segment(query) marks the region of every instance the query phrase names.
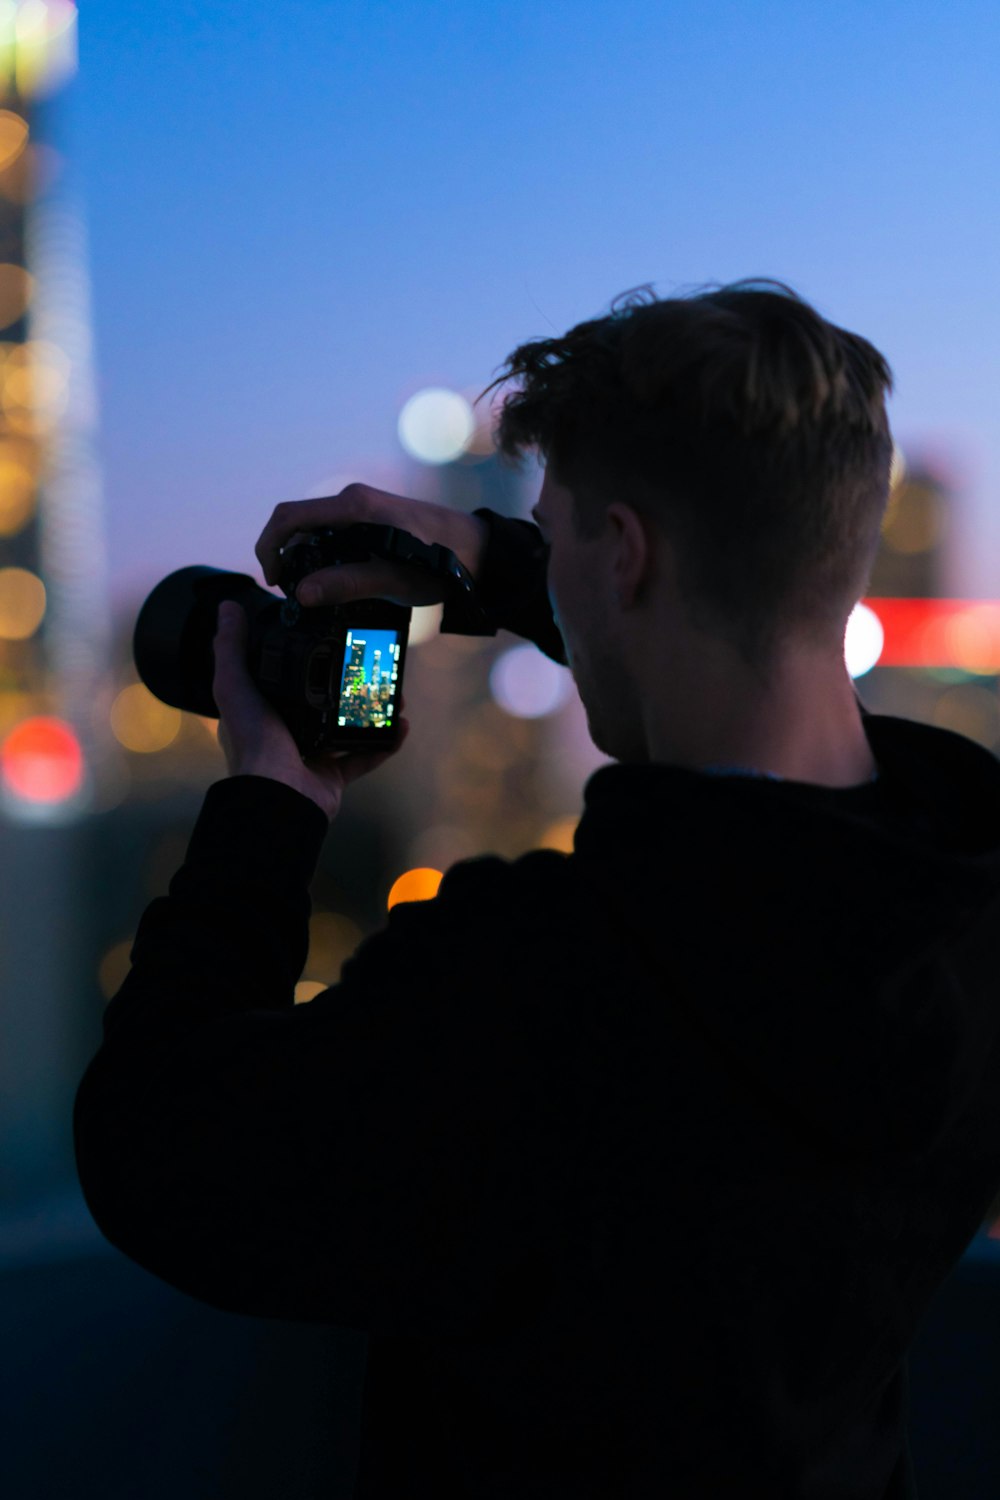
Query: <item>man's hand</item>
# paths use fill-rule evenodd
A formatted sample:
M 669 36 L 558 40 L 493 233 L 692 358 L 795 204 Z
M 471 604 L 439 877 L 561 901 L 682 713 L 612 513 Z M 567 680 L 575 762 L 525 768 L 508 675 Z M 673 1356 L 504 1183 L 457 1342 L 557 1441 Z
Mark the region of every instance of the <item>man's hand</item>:
M 219 742 L 225 754 L 229 775 L 257 775 L 280 781 L 314 800 L 331 822 L 338 815 L 345 787 L 381 765 L 401 748 L 410 728 L 406 718 L 400 719 L 401 737 L 395 748 L 383 751 L 329 752 L 304 761 L 289 730 L 257 688 L 246 665 L 247 618 L 241 606 L 227 600 L 220 605 L 217 632 L 214 639 L 215 665 L 213 696 L 220 713 Z M 405 698 L 401 697 L 400 707 L 405 708 Z

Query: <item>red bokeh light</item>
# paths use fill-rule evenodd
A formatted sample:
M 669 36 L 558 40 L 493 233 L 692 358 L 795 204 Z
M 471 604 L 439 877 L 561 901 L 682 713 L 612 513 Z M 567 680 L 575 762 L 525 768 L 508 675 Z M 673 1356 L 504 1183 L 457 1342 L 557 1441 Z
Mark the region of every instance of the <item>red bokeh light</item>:
M 21 799 L 37 803 L 55 803 L 68 799 L 79 790 L 83 780 L 84 763 L 81 747 L 71 727 L 57 718 L 40 716 L 23 721 L 9 733 L 0 748 L 0 769 L 6 787 Z

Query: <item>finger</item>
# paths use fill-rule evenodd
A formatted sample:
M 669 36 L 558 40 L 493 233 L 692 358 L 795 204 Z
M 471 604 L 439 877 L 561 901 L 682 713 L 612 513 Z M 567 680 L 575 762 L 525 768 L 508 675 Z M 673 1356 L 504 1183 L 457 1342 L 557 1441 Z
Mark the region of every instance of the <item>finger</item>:
M 281 503 L 275 509 L 257 541 L 255 552 L 266 580 L 270 585 L 276 582 L 280 550 L 296 532 L 328 526 L 345 526 L 370 519 L 371 499 L 370 487 L 352 482 L 336 495 Z
M 245 648 L 247 629 L 246 617 L 242 608 L 232 601 L 223 601 L 219 607 L 217 628 L 213 643 L 215 665 L 213 679 L 213 697 L 220 712 L 224 705 L 235 705 L 245 696 L 246 686 Z
M 302 605 L 327 607 L 362 599 L 392 599 L 399 592 L 400 580 L 398 566 L 377 562 L 365 563 L 344 563 L 312 573 L 297 586 L 296 597 Z

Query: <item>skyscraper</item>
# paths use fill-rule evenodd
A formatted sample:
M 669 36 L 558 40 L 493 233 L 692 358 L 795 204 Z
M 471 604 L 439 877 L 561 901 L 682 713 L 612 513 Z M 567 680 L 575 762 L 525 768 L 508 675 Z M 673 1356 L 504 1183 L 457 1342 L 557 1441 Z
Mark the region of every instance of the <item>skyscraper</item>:
M 99 483 L 93 449 L 94 406 L 90 365 L 89 313 L 81 216 L 73 204 L 71 174 L 52 140 L 61 90 L 75 70 L 77 8 L 66 0 L 10 0 L 0 7 L 0 929 L 0 1135 L 6 1142 L 0 1172 L 0 1198 L 24 1198 L 65 1177 L 73 1166 L 67 1107 L 78 1072 L 72 1021 L 79 988 L 81 901 L 78 881 L 86 812 L 100 800 L 109 764 L 95 707 L 100 701 L 110 623 Z

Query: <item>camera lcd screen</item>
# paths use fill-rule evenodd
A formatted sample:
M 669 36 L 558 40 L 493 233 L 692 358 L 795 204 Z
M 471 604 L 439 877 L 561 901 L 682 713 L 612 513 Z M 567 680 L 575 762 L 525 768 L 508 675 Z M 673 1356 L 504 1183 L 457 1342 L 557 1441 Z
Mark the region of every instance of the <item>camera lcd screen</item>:
M 360 627 L 347 632 L 340 690 L 338 724 L 342 727 L 365 728 L 391 728 L 396 709 L 398 663 L 400 652 L 399 633 L 394 629 Z

